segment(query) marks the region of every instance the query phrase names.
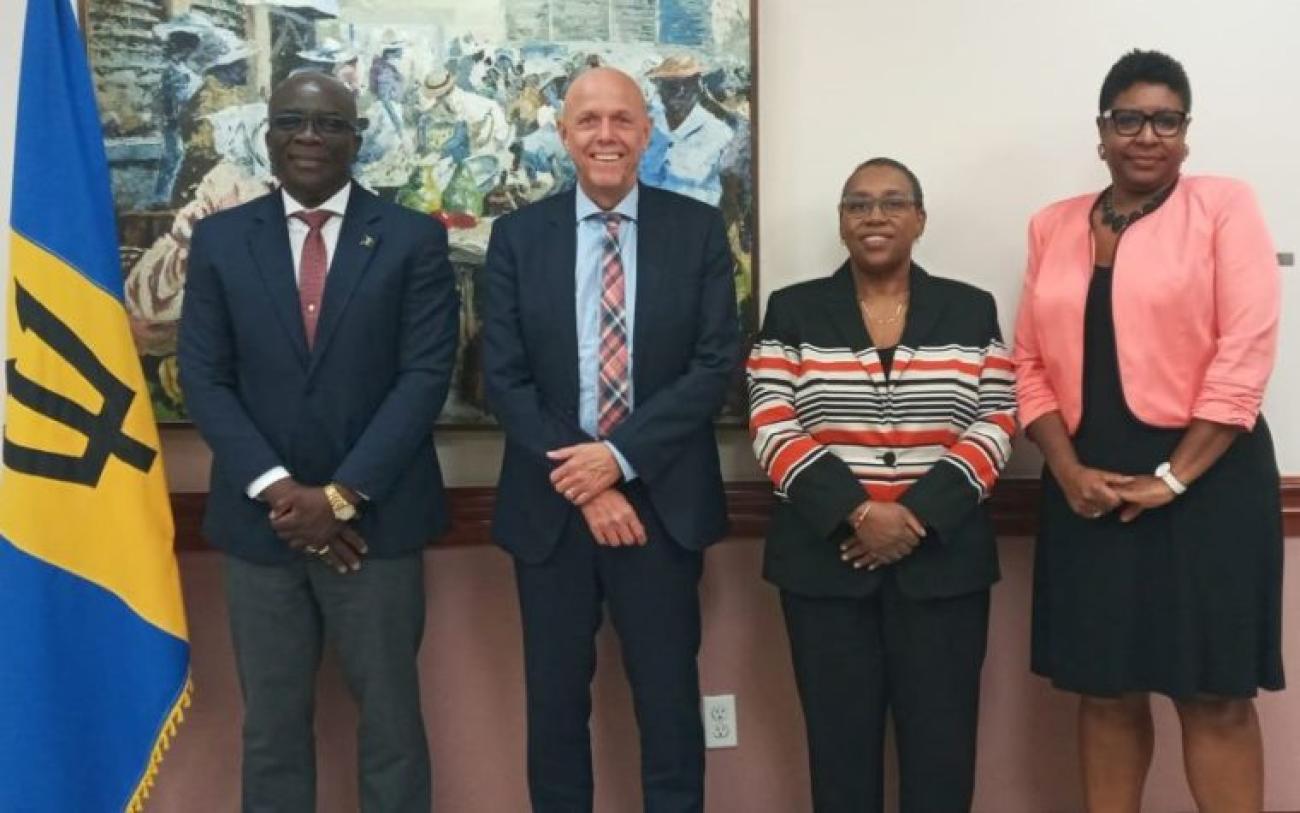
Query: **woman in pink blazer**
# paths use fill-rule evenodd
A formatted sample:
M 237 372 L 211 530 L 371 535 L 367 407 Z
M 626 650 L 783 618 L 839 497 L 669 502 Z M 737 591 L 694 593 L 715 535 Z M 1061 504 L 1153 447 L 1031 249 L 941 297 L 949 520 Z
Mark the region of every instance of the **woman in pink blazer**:
M 1029 261 L 1014 343 L 1020 418 L 1046 458 L 1041 524 L 1035 563 L 1032 668 L 1060 688 L 1080 694 L 1079 740 L 1087 810 L 1138 812 L 1153 743 L 1149 693 L 1172 697 L 1182 723 L 1188 781 L 1200 810 L 1258 812 L 1262 805 L 1262 745 L 1252 698 L 1258 690 L 1284 687 L 1280 640 L 1282 541 L 1279 477 L 1268 428 L 1258 411 L 1275 356 L 1280 280 L 1271 242 L 1252 192 L 1242 182 L 1181 174 L 1192 94 L 1181 64 L 1159 52 L 1133 51 L 1114 64 L 1101 87 L 1098 152 L 1113 180 L 1103 192 L 1061 201 L 1037 213 L 1030 224 Z

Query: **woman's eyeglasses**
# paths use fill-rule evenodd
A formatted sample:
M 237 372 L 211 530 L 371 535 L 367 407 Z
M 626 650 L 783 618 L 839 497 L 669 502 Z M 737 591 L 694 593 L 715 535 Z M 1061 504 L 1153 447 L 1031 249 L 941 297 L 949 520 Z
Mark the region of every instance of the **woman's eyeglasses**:
M 1189 119 L 1185 112 L 1176 110 L 1161 110 L 1150 114 L 1134 109 L 1110 109 L 1101 114 L 1100 119 L 1108 122 L 1115 133 L 1121 136 L 1136 136 L 1149 121 L 1155 136 L 1166 138 L 1178 135 L 1186 125 Z
M 840 200 L 840 209 L 843 214 L 856 219 L 866 218 L 878 207 L 884 217 L 892 219 L 899 218 L 912 209 L 915 204 L 911 198 L 900 196 L 888 196 L 878 199 L 867 196 L 848 195 Z

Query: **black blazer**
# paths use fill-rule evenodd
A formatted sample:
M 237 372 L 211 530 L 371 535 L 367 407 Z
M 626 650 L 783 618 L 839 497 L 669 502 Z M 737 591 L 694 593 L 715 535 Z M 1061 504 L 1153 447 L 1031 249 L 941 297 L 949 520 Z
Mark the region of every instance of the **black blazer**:
M 887 573 L 895 573 L 902 592 L 915 598 L 957 595 L 986 587 L 999 577 L 994 531 L 984 502 L 1007 458 L 1015 430 L 1013 366 L 1001 338 L 994 299 L 986 292 L 963 283 L 932 276 L 915 264 L 911 270 L 909 312 L 888 379 L 862 322 L 851 272 L 846 263 L 833 276 L 795 285 L 771 294 L 762 330 L 748 362 L 752 430 L 756 454 L 775 485 L 779 501 L 767 536 L 764 575 L 782 588 L 812 596 L 861 596 L 875 591 Z M 873 571 L 856 570 L 840 560 L 838 545 L 851 534 L 845 518 L 870 493 L 871 499 L 898 500 L 924 521 L 929 532 L 917 550 L 897 564 Z
M 639 192 L 636 314 L 633 347 L 634 409 L 609 438 L 634 467 L 667 531 L 681 547 L 697 550 L 721 538 L 726 528 L 725 504 L 713 423 L 738 360 L 739 338 L 732 261 L 719 211 L 682 195 L 642 185 Z M 483 336 L 486 392 L 491 408 L 507 435 L 493 525 L 494 540 L 524 561 L 539 562 L 547 557 L 576 509 L 555 492 L 548 478 L 553 465 L 545 456 L 548 450 L 592 440 L 578 424 L 579 381 L 575 296 L 576 228 L 574 192 L 551 196 L 496 221 L 486 260 L 486 294 Z
M 279 464 L 305 485 L 338 481 L 368 497 L 357 526 L 376 558 L 417 550 L 446 528 L 448 519 L 431 429 L 448 393 L 457 340 L 459 307 L 445 229 L 434 219 L 382 201 L 354 183 L 327 279 L 314 349 L 307 348 L 281 194 L 278 190 L 246 204 L 206 217 L 195 227 L 189 261 L 179 343 L 180 376 L 188 410 L 213 453 L 210 493 L 203 529 L 212 543 L 241 558 L 268 563 L 290 561 L 294 555 L 269 527 L 266 505 L 245 495 L 250 482 Z

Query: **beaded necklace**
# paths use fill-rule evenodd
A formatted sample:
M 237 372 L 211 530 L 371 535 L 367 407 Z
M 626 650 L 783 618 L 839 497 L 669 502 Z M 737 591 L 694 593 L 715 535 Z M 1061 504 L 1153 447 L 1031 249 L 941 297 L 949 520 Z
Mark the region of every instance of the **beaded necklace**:
M 1175 185 L 1171 183 L 1159 191 L 1137 209 L 1125 214 L 1118 213 L 1113 206 L 1113 186 L 1107 188 L 1103 193 L 1100 199 L 1100 219 L 1103 224 L 1110 228 L 1112 232 L 1118 235 L 1138 220 L 1158 208 L 1167 198 Z

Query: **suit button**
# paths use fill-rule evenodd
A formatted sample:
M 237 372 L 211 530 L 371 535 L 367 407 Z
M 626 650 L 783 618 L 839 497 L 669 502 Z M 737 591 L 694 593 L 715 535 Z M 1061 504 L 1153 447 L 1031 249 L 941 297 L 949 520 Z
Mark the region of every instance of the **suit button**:
M 888 466 L 894 466 L 897 460 L 896 455 L 892 452 L 886 452 L 880 459 Z

